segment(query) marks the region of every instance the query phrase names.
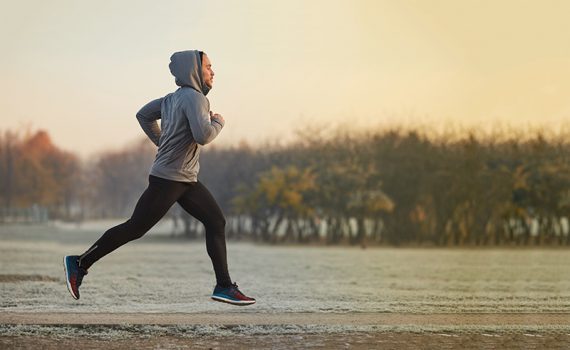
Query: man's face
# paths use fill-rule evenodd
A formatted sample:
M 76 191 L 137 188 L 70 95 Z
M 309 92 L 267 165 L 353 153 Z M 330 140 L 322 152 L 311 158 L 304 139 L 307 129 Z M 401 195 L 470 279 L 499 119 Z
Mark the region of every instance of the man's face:
M 212 70 L 212 66 L 210 61 L 207 55 L 204 52 L 202 62 L 202 74 L 204 82 L 207 87 L 211 89 L 213 85 L 214 71 Z

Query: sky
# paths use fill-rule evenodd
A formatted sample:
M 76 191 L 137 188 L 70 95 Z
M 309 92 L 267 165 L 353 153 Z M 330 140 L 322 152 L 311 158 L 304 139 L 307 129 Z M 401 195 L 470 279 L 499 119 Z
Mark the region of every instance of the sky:
M 570 25 L 570 0 L 284 0 L 170 1 L 126 0 L 14 1 L 0 0 L 0 78 L 0 130 L 46 129 L 59 147 L 87 157 L 103 150 L 120 148 L 144 136 L 135 118 L 136 112 L 150 100 L 163 96 L 177 88 L 167 67 L 172 52 L 199 48 L 210 56 L 215 74 L 215 86 L 208 95 L 213 111 L 224 116 L 226 125 L 215 144 L 230 145 L 243 141 L 254 144 L 275 140 L 292 140 L 299 131 L 339 127 L 353 129 L 384 127 L 392 125 L 421 126 L 463 125 L 489 129 L 503 125 L 544 127 L 556 130 L 570 119 Z

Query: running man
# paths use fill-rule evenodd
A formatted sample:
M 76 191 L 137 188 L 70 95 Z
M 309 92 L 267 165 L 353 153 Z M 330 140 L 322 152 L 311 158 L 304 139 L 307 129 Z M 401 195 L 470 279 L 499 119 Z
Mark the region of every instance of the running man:
M 206 233 L 206 245 L 208 254 L 211 259 L 216 278 L 216 284 L 211 299 L 236 305 L 249 305 L 255 303 L 255 299 L 245 296 L 231 280 L 227 265 L 225 234 L 225 217 L 217 203 L 206 187 L 197 178 L 199 167 L 199 156 L 201 146 L 211 142 L 221 131 L 225 123 L 223 116 L 210 111 L 209 100 L 205 97 L 213 85 L 214 73 L 208 56 L 200 51 L 191 50 L 173 53 L 169 67 L 179 88 L 165 97 L 151 101 L 137 113 L 137 118 L 145 133 L 158 148 L 157 154 L 149 176 L 149 185 L 138 201 L 131 218 L 125 222 L 108 230 L 82 255 L 65 256 L 63 261 L 68 289 L 75 300 L 80 298 L 79 288 L 90 267 L 98 260 L 130 241 L 140 238 L 154 226 L 176 201 L 186 211 L 204 224 Z M 160 128 L 156 121 L 161 118 Z

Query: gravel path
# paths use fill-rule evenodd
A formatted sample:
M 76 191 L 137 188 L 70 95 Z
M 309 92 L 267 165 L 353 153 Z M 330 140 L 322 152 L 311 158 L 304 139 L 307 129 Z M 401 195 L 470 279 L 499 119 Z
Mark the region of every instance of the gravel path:
M 168 336 L 121 339 L 111 341 L 103 339 L 83 338 L 23 337 L 0 337 L 0 348 L 5 349 L 55 350 L 64 349 L 103 349 L 108 350 L 155 349 L 204 349 L 208 350 L 227 349 L 285 349 L 289 350 L 298 349 L 350 349 L 367 350 L 372 349 L 395 350 L 431 350 L 460 349 L 464 350 L 509 349 L 534 349 L 567 350 L 570 343 L 570 334 L 547 334 L 511 333 L 507 334 L 431 333 L 390 332 L 386 333 L 317 334 L 301 335 L 277 335 L 229 337 L 202 337 L 187 338 Z
M 455 313 L 435 314 L 358 313 L 282 313 L 278 314 L 260 313 L 62 313 L 2 312 L 0 316 L 0 324 L 41 325 L 111 325 L 115 324 L 150 325 L 279 325 L 287 324 L 296 325 L 346 325 L 350 326 L 365 325 L 412 325 L 423 326 L 436 325 L 440 326 L 471 325 L 480 326 L 503 325 L 549 326 L 554 325 L 570 328 L 570 314 L 520 313 L 484 313 L 462 314 Z

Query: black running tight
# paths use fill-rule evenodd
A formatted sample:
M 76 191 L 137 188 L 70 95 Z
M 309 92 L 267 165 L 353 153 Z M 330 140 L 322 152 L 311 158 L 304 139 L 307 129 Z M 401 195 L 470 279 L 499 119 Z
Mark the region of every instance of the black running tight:
M 106 231 L 98 241 L 93 244 L 80 258 L 80 265 L 86 269 L 101 258 L 128 242 L 140 238 L 154 226 L 166 213 L 175 202 L 179 203 L 183 209 L 203 223 L 205 227 L 207 252 L 211 259 L 216 276 L 217 284 L 224 287 L 229 286 L 231 282 L 227 266 L 225 235 L 225 218 L 217 203 L 206 187 L 199 182 L 175 182 L 150 175 L 149 180 L 149 185 L 138 201 L 131 218 L 125 222 Z

